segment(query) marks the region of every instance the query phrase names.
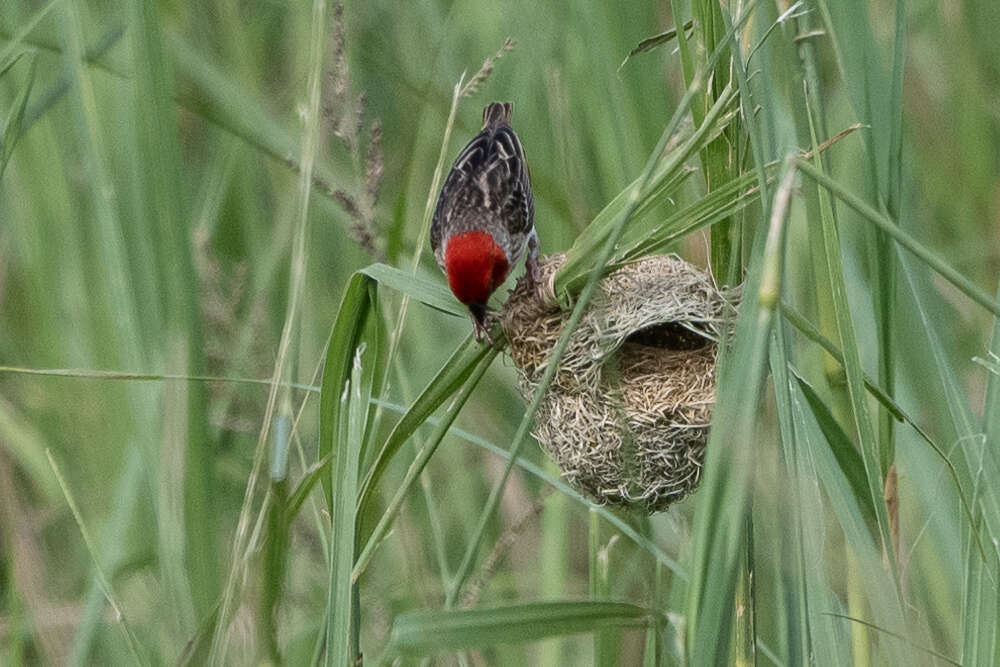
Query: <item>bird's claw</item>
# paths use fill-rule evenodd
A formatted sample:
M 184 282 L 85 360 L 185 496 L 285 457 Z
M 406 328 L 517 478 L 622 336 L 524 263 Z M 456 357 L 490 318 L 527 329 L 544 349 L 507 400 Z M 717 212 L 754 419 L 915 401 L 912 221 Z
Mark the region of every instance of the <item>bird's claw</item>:
M 538 285 L 541 281 L 541 270 L 536 257 L 529 257 L 527 261 L 527 274 L 531 285 Z
M 474 335 L 477 342 L 482 343 L 484 339 L 491 347 L 495 344 L 485 321 L 481 323 L 473 318 L 474 330 Z
M 536 230 L 532 229 L 528 238 L 528 251 L 526 263 L 527 274 L 531 285 L 538 285 L 541 281 L 541 270 L 538 261 L 538 238 Z

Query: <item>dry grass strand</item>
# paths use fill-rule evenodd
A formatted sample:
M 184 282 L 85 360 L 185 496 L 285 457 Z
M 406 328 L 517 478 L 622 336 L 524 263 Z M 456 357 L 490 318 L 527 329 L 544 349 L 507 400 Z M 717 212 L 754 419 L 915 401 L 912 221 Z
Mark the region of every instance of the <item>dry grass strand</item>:
M 495 61 L 500 59 L 508 52 L 513 49 L 516 43 L 512 38 L 507 37 L 499 50 L 492 56 L 486 58 L 482 66 L 470 80 L 465 84 L 460 93 L 460 97 L 468 97 L 476 93 L 491 75 L 494 67 Z

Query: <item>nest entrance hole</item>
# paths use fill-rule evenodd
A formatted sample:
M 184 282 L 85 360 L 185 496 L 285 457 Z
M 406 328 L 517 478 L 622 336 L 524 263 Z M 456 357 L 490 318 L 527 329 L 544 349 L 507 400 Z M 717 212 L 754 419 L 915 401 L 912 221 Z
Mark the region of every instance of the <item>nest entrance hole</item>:
M 664 322 L 637 331 L 629 335 L 624 342 L 671 351 L 689 351 L 703 349 L 711 345 L 711 340 L 676 322 Z

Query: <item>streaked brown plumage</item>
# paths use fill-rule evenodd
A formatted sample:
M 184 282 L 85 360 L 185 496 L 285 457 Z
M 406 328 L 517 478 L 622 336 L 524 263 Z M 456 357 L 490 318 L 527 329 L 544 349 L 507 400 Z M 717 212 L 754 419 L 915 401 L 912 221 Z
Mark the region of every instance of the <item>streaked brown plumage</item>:
M 504 281 L 512 267 L 528 249 L 527 267 L 531 278 L 537 278 L 537 236 L 533 224 L 534 208 L 528 168 L 521 143 L 511 126 L 512 103 L 493 102 L 483 110 L 483 130 L 467 144 L 457 157 L 440 193 L 434 215 L 430 235 L 436 261 L 445 273 L 455 296 L 470 309 L 477 339 L 490 338 L 485 323 L 487 302 L 491 294 Z

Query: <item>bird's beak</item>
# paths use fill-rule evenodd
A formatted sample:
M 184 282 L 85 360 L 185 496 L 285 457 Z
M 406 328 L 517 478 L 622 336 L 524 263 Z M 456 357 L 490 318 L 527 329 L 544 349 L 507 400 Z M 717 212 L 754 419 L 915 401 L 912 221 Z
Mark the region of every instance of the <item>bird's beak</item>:
M 487 310 L 485 304 L 469 303 L 468 307 L 474 326 L 474 333 L 477 341 L 480 342 L 484 339 L 492 345 L 493 341 L 489 333 L 486 321 Z

